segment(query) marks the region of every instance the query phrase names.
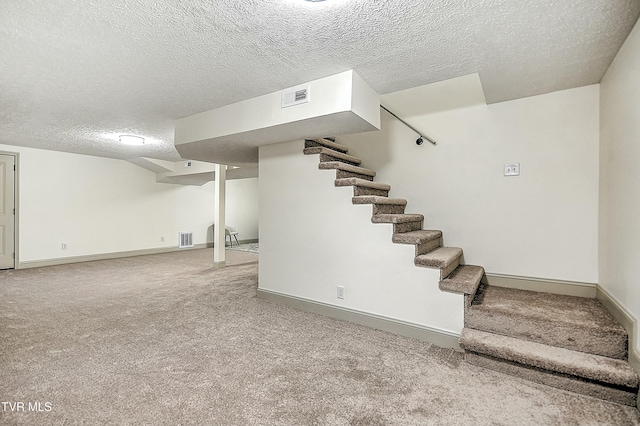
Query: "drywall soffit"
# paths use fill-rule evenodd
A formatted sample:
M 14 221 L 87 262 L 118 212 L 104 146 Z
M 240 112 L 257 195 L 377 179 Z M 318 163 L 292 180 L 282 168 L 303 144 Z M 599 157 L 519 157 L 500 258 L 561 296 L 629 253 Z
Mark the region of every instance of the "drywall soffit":
M 160 183 L 173 184 L 186 185 L 201 186 L 211 181 L 215 180 L 215 172 L 202 172 L 200 173 L 186 174 L 182 175 L 178 175 L 166 176 L 158 175 L 156 182 Z
M 258 147 L 264 145 L 295 140 L 359 133 L 378 130 L 353 112 L 349 111 L 326 116 L 307 119 L 272 127 L 236 134 L 202 140 L 176 146 L 181 155 L 204 161 L 213 161 L 223 164 L 236 165 L 244 168 L 258 165 Z
M 285 89 L 180 119 L 175 121 L 175 147 L 182 157 L 203 161 L 244 167 L 258 164 L 258 146 L 309 138 L 315 138 L 379 130 L 380 117 L 379 108 L 380 97 L 354 71 L 350 70 L 324 78 L 304 83 L 293 88 Z M 309 95 L 308 102 L 286 107 L 282 105 L 283 93 L 291 89 L 307 88 Z
M 215 180 L 214 164 L 191 160 L 186 160 L 174 163 L 174 171 L 159 173 L 156 174 L 156 182 L 160 183 L 201 186 L 207 183 Z M 226 180 L 232 180 L 254 178 L 258 178 L 258 167 L 257 166 L 233 167 L 229 167 L 226 174 Z M 189 167 L 184 166 L 189 163 Z
M 125 160 L 154 173 L 158 173 L 169 172 L 173 171 L 176 163 L 168 161 L 149 158 L 143 157 L 133 158 Z

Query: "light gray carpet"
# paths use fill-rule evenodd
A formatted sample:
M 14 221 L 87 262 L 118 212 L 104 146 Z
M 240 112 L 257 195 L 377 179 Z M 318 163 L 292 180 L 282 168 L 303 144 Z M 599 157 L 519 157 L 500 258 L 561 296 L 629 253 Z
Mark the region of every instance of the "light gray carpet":
M 259 243 L 245 243 L 241 244 L 236 244 L 231 247 L 232 246 L 227 246 L 225 250 L 240 251 L 254 253 L 259 253 Z
M 0 401 L 51 403 L 49 412 L 11 412 L 0 407 L 0 424 L 116 424 L 385 425 L 557 425 L 640 425 L 638 410 L 540 385 L 463 363 L 461 354 L 410 339 L 276 305 L 256 298 L 258 255 L 228 250 L 226 269 L 213 269 L 211 250 L 196 250 L 22 271 L 0 271 Z

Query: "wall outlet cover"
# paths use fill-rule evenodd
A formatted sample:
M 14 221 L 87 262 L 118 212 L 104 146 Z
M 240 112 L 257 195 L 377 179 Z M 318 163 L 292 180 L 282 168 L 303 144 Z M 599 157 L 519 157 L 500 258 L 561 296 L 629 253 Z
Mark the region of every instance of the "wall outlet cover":
M 520 163 L 510 163 L 504 165 L 504 176 L 519 176 L 520 174 Z

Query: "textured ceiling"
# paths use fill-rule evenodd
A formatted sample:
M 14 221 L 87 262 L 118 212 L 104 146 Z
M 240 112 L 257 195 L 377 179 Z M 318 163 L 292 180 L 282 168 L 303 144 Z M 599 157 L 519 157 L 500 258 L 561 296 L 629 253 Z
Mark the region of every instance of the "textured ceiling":
M 585 85 L 598 83 L 640 14 L 640 0 L 331 0 L 316 3 L 300 0 L 52 0 L 0 0 L 0 144 L 19 145 L 119 158 L 148 157 L 174 161 L 180 158 L 173 145 L 173 120 L 354 68 L 380 95 L 478 72 L 488 102 L 496 102 Z M 149 139 L 145 147 L 121 147 L 117 142 L 118 133 L 141 134 Z

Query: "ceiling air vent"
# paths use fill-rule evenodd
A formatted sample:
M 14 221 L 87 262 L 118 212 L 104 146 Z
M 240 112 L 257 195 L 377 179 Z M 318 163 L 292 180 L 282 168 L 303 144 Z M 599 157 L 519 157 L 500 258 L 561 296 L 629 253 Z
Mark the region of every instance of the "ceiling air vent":
M 180 232 L 179 235 L 179 248 L 181 248 L 194 247 L 193 240 L 193 232 Z
M 305 103 L 309 102 L 309 85 L 306 86 L 289 89 L 284 90 L 282 93 L 281 107 L 284 108 Z

